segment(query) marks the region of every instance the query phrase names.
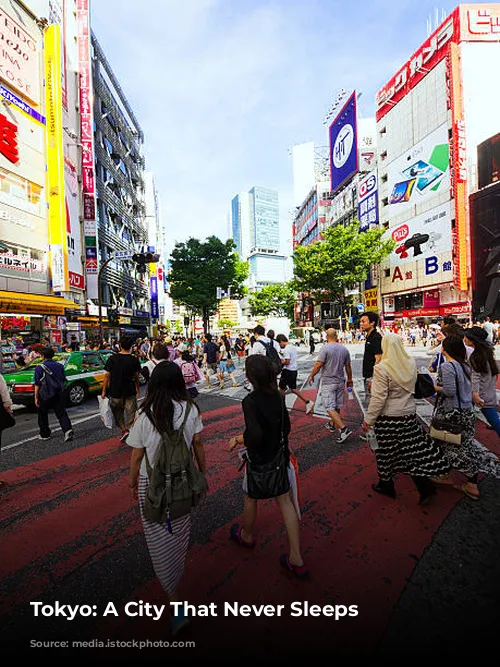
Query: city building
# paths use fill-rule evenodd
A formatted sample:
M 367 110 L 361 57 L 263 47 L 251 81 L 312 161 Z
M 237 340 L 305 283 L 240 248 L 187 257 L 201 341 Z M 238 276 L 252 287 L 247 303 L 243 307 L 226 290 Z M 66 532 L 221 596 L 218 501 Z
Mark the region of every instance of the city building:
M 381 267 L 380 282 L 383 299 L 383 314 L 386 321 L 404 318 L 430 318 L 451 314 L 467 319 L 472 315 L 472 254 L 474 225 L 471 226 L 471 208 L 479 215 L 485 201 L 482 194 L 475 195 L 470 206 L 468 197 L 478 190 L 478 146 L 500 131 L 500 118 L 497 111 L 500 100 L 499 88 L 491 84 L 491 74 L 500 64 L 500 44 L 498 40 L 500 5 L 460 5 L 446 18 L 377 94 L 377 124 L 379 171 L 379 218 L 397 244 L 394 251 Z M 497 275 L 492 268 L 491 280 L 497 280 Z M 491 298 L 489 307 L 497 307 Z
M 231 225 L 232 234 L 240 259 L 249 263 L 249 277 L 247 283 L 250 291 L 254 291 L 267 285 L 281 283 L 286 280 L 287 270 L 286 264 L 287 260 L 286 256 L 280 253 L 279 207 L 278 192 L 271 189 L 255 186 L 247 193 L 241 193 L 235 196 L 231 203 Z
M 109 259 L 115 251 L 136 252 L 147 248 L 148 242 L 144 200 L 145 188 L 144 174 L 145 162 L 142 152 L 144 140 L 143 132 L 95 36 L 91 37 L 93 99 L 93 113 L 96 197 L 95 206 L 95 222 L 85 219 L 87 244 L 86 249 L 87 274 L 89 267 L 94 276 L 105 261 Z M 139 273 L 131 260 L 112 260 L 103 271 L 100 285 L 102 302 L 108 308 L 117 309 L 122 317 L 129 318 L 130 324 L 121 324 L 121 330 L 144 335 L 150 330 L 149 273 Z M 107 337 L 119 334 L 119 325 L 107 324 Z M 97 287 L 94 282 L 95 289 L 88 294 L 95 304 L 98 299 Z
M 73 194 L 78 201 L 75 172 L 71 174 L 72 190 L 67 189 L 65 202 L 65 169 L 76 169 L 75 146 L 67 146 L 70 140 L 64 131 L 65 123 L 73 123 L 76 103 L 74 73 L 75 49 L 68 46 L 66 63 L 63 72 L 61 58 L 61 29 L 56 17 L 49 13 L 48 2 L 32 8 L 27 3 L 1 0 L 2 46 L 0 50 L 0 124 L 2 139 L 0 143 L 0 327 L 2 366 L 5 371 L 12 362 L 13 354 L 25 345 L 46 340 L 61 342 L 66 308 L 77 308 L 84 302 L 79 216 L 73 217 Z M 75 28 L 68 5 L 68 31 Z
M 325 181 L 320 183 L 315 183 L 302 203 L 297 209 L 293 225 L 293 246 L 294 250 L 298 245 L 306 246 L 322 239 L 322 232 L 327 228 L 327 222 L 330 218 L 330 210 L 332 203 L 332 195 L 330 191 L 330 183 Z

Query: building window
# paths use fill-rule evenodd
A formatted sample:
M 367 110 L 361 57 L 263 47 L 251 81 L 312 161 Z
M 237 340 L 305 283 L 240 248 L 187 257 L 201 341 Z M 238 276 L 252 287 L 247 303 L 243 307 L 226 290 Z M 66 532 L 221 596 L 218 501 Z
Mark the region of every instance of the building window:
M 390 269 L 384 269 L 384 276 L 385 278 L 389 278 L 390 276 Z

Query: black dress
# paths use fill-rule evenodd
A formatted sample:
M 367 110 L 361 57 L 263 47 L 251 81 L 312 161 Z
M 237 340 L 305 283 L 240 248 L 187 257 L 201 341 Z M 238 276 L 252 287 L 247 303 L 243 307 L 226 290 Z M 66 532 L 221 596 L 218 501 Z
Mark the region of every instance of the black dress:
M 288 436 L 290 432 L 290 419 L 282 395 L 277 391 L 270 394 L 255 390 L 243 399 L 242 404 L 245 421 L 244 442 L 251 461 L 257 465 L 268 463 L 275 457 L 280 447 L 281 429 L 282 419 L 284 419 L 284 431 L 286 447 L 288 457 Z

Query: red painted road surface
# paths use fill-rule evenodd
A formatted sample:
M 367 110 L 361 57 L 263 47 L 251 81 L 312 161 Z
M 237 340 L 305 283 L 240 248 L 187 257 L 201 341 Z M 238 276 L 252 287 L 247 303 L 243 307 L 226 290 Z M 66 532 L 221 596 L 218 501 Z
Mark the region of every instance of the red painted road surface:
M 309 580 L 299 582 L 280 569 L 278 557 L 287 551 L 287 538 L 274 502 L 260 503 L 254 551 L 247 551 L 228 540 L 230 526 L 241 514 L 243 498 L 236 454 L 227 452 L 228 439 L 243 430 L 240 404 L 204 414 L 204 432 L 211 499 L 197 509 L 180 597 L 196 604 L 217 603 L 220 616 L 193 619 L 181 639 L 197 641 L 189 656 L 224 650 L 241 651 L 243 640 L 273 654 L 319 646 L 370 653 L 382 635 L 406 581 L 445 517 L 463 496 L 452 489 L 441 489 L 433 505 L 424 508 L 417 505 L 417 493 L 408 477 L 398 476 L 396 502 L 374 493 L 370 485 L 377 479 L 374 457 L 367 445 L 358 439 L 362 413 L 356 401 L 347 402 L 348 422 L 357 428 L 347 445 L 336 445 L 324 428 L 324 420 L 305 415 L 302 401 L 291 412 L 291 445 L 301 466 L 300 489 L 303 511 L 301 536 L 304 556 L 311 573 Z M 119 593 L 99 603 L 100 614 L 108 599 L 116 604 L 121 617 L 87 619 L 86 634 L 95 639 L 169 639 L 168 619 L 128 618 L 123 612 L 123 604 L 134 599 L 163 605 L 166 600 L 150 568 L 142 575 L 132 561 L 135 552 L 130 545 L 144 541 L 138 512 L 128 493 L 128 448 L 113 438 L 2 474 L 8 485 L 2 493 L 0 507 L 1 542 L 0 577 L 2 592 L 0 607 L 2 615 L 17 614 L 32 600 L 64 600 L 69 584 L 85 577 L 91 567 L 99 574 L 99 564 L 110 557 L 120 564 L 116 570 L 105 569 L 86 586 L 86 595 L 70 603 L 92 604 L 104 582 Z M 289 617 L 289 605 L 295 601 L 321 605 L 358 605 L 357 618 Z M 223 603 L 286 605 L 281 618 L 222 617 Z M 477 438 L 494 450 L 495 435 L 478 422 Z M 127 571 L 137 575 L 129 581 Z

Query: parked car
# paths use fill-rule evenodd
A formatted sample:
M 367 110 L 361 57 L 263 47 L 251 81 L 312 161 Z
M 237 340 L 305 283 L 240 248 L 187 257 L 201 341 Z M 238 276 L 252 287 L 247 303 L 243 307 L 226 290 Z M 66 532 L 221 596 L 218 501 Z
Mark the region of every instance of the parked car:
M 67 380 L 65 387 L 67 402 L 70 406 L 76 406 L 82 404 L 89 395 L 100 392 L 104 381 L 105 372 L 104 368 L 106 361 L 113 352 L 106 350 L 100 351 L 80 351 L 56 354 L 53 359 L 63 364 Z M 9 372 L 4 375 L 13 403 L 30 407 L 34 406 L 34 370 L 44 359 L 38 358 L 24 368 Z

